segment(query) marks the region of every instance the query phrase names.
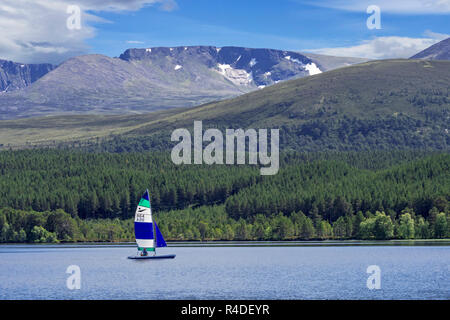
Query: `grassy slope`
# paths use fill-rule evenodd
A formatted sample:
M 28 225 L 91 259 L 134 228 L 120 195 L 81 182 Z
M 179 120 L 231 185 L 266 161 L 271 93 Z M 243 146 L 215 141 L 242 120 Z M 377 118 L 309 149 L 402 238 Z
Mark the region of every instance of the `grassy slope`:
M 311 59 L 319 66 L 322 71 L 326 71 L 335 69 L 355 64 L 365 62 L 371 59 L 358 58 L 348 57 L 330 56 L 326 55 L 303 52 L 301 53 Z
M 450 88 L 450 61 L 386 60 L 383 61 L 372 61 L 331 71 L 310 77 L 285 82 L 232 99 L 187 109 L 179 109 L 142 115 L 122 116 L 79 116 L 47 117 L 39 119 L 28 119 L 0 122 L 0 144 L 24 145 L 28 140 L 31 144 L 53 140 L 62 141 L 102 137 L 112 133 L 120 133 L 132 136 L 159 132 L 181 127 L 192 127 L 194 120 L 202 120 L 207 124 L 217 126 L 248 127 L 259 128 L 299 124 L 318 119 L 322 120 L 346 117 L 362 119 L 374 119 L 380 117 L 391 117 L 400 114 L 423 120 L 423 109 L 410 101 L 415 96 L 425 94 L 435 98 L 449 97 Z M 426 106 L 427 110 L 449 110 L 450 106 L 448 102 L 443 104 L 430 104 Z
M 175 112 L 175 108 L 170 110 L 162 111 L 145 114 L 120 116 L 116 115 L 112 116 L 98 115 L 71 115 L 53 116 L 12 120 L 0 121 L 0 144 L 19 148 L 28 145 L 46 145 L 54 142 L 75 141 L 106 137 L 110 134 L 120 134 L 136 128 L 143 124 L 147 125 L 162 118 L 166 117 Z
M 80 114 L 94 113 L 99 114 L 108 114 L 141 113 L 175 107 L 182 107 L 193 106 L 223 98 L 233 97 L 247 91 L 237 87 L 218 73 L 195 61 L 175 73 L 174 62 L 169 59 L 161 59 L 154 63 L 146 61 L 137 61 L 129 62 L 116 58 L 112 58 L 96 54 L 92 54 L 71 58 L 24 90 L 0 95 L 0 119 L 11 119 L 21 117 L 38 117 L 65 111 Z M 191 81 L 194 74 L 198 76 L 199 81 Z

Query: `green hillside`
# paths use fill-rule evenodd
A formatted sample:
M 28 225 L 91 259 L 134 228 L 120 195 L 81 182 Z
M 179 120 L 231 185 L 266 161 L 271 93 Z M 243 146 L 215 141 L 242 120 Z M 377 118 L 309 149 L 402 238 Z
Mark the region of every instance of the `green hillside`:
M 188 125 L 194 120 L 205 120 L 216 125 L 250 127 L 269 127 L 283 125 L 299 124 L 316 119 L 333 119 L 345 117 L 360 119 L 373 119 L 377 117 L 394 117 L 402 115 L 425 120 L 428 113 L 450 110 L 450 63 L 445 61 L 392 60 L 368 62 L 305 78 L 285 82 L 232 99 L 193 108 L 169 117 L 156 125 L 143 126 L 134 132 L 142 133 L 151 132 L 166 125 Z
M 133 150 L 146 150 L 162 143 L 170 145 L 170 131 L 179 127 L 192 128 L 194 120 L 203 120 L 204 127 L 233 128 L 280 128 L 280 148 L 307 151 L 387 149 L 410 148 L 448 150 L 450 139 L 448 132 L 450 113 L 450 61 L 387 60 L 370 62 L 335 70 L 309 77 L 285 82 L 229 100 L 204 105 L 179 112 L 147 125 L 143 124 L 114 139 L 101 145 L 100 149 L 114 151 L 126 149 Z
M 145 150 L 157 145 L 163 148 L 170 146 L 170 131 L 179 127 L 192 128 L 194 120 L 203 120 L 205 127 L 232 128 L 280 128 L 281 148 L 307 151 L 328 149 L 345 150 L 408 148 L 448 149 L 450 143 L 448 131 L 450 112 L 450 61 L 394 60 L 368 62 L 331 71 L 322 74 L 284 82 L 232 99 L 187 109 L 178 109 L 144 115 L 122 116 L 62 116 L 0 122 L 0 142 L 3 146 L 56 145 L 61 142 L 85 141 L 90 140 L 90 145 L 97 142 L 96 138 L 102 138 L 99 149 L 113 151 L 118 149 Z
M 0 152 L 0 242 L 99 241 L 133 240 L 132 218 L 136 203 L 142 191 L 149 187 L 156 218 L 162 231 L 170 240 L 244 240 L 442 238 L 449 237 L 449 169 L 450 61 L 389 60 L 365 63 L 302 79 L 285 82 L 233 99 L 190 108 L 128 116 L 59 116 L 0 122 L 0 143 L 6 149 L 50 146 L 67 150 L 55 150 L 44 148 Z M 261 176 L 257 166 L 203 165 L 188 165 L 176 166 L 169 160 L 169 151 L 157 152 L 171 147 L 170 136 L 173 129 L 182 127 L 192 129 L 194 120 L 203 120 L 205 127 L 230 128 L 280 128 L 280 145 L 284 150 L 281 155 L 279 173 L 273 176 Z M 392 149 L 421 149 L 396 151 Z

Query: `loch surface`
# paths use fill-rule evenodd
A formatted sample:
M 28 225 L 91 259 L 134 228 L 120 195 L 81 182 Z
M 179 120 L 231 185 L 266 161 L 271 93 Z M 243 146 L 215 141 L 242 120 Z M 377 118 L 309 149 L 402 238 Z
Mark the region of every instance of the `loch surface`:
M 136 252 L 135 247 L 103 245 L 97 246 L 75 245 L 0 245 L 0 299 L 450 299 L 450 245 L 434 245 L 430 242 L 419 245 L 366 245 L 359 243 L 287 245 L 225 245 L 195 246 L 179 244 L 160 250 L 161 254 L 175 253 L 177 258 L 166 260 L 130 260 L 126 257 Z M 381 289 L 369 290 L 367 286 L 367 267 L 376 264 L 380 269 Z M 68 290 L 66 282 L 71 275 L 65 272 L 70 265 L 79 266 L 81 274 L 79 290 Z

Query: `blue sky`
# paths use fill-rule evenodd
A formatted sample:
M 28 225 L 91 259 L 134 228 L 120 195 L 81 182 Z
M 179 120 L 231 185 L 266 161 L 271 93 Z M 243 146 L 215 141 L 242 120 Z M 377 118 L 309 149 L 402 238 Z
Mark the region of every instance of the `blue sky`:
M 407 57 L 447 37 L 450 32 L 450 0 L 227 0 L 35 0 L 31 3 L 25 0 L 2 0 L 0 7 L 0 57 L 23 62 L 59 62 L 71 56 L 86 53 L 97 53 L 118 57 L 126 48 L 139 47 L 200 45 L 260 47 L 313 52 L 345 56 L 359 56 L 371 58 L 388 58 Z M 67 30 L 64 25 L 68 16 L 66 9 L 69 4 L 79 5 L 82 13 L 81 18 L 82 26 L 80 30 Z M 370 15 L 365 12 L 370 4 L 379 5 L 381 12 L 381 29 L 368 30 L 366 21 Z
M 423 39 L 433 33 L 446 34 L 449 30 L 449 14 L 423 13 L 418 12 L 408 13 L 384 11 L 381 6 L 381 29 L 368 30 L 366 21 L 370 15 L 366 13 L 365 9 L 352 11 L 342 8 L 335 8 L 314 5 L 309 1 L 279 0 L 275 1 L 239 0 L 216 1 L 206 0 L 178 0 L 176 9 L 165 11 L 157 6 L 147 6 L 135 12 L 101 12 L 95 14 L 112 23 L 96 23 L 97 35 L 88 41 L 91 52 L 102 53 L 112 57 L 131 47 L 175 46 L 191 45 L 238 46 L 271 48 L 291 50 L 319 50 L 323 48 L 349 47 L 358 45 L 375 37 L 387 37 L 392 36 Z

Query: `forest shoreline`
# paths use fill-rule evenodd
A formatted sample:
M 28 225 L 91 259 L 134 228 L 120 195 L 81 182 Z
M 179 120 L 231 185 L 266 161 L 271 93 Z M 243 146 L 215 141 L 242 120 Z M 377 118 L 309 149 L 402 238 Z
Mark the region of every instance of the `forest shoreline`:
M 34 150 L 15 152 L 0 152 L 0 243 L 32 243 L 131 242 L 135 241 L 134 226 L 134 215 L 142 190 L 149 190 L 154 217 L 164 237 L 170 241 L 239 241 L 258 240 L 262 241 L 329 240 L 450 239 L 450 155 L 407 151 L 305 154 L 282 154 L 279 174 L 262 178 L 255 166 L 175 166 L 165 154 L 143 153 L 111 154 L 83 153 L 60 150 Z
M 316 239 L 304 240 L 218 240 L 209 240 L 205 241 L 197 240 L 187 241 L 167 240 L 168 246 L 179 247 L 244 247 L 277 246 L 281 247 L 286 246 L 291 247 L 300 246 L 304 246 L 308 247 L 313 246 L 369 246 L 373 245 L 400 246 L 416 246 L 425 245 L 450 246 L 450 237 L 443 239 L 408 239 L 374 240 L 364 240 L 354 239 L 342 240 L 338 239 L 334 240 L 327 239 L 327 240 Z M 119 242 L 109 241 L 97 242 L 85 242 L 33 243 L 0 243 L 0 248 L 3 246 L 37 247 L 41 246 L 64 247 L 96 247 L 100 246 L 109 247 L 134 247 L 137 245 L 133 242 Z

